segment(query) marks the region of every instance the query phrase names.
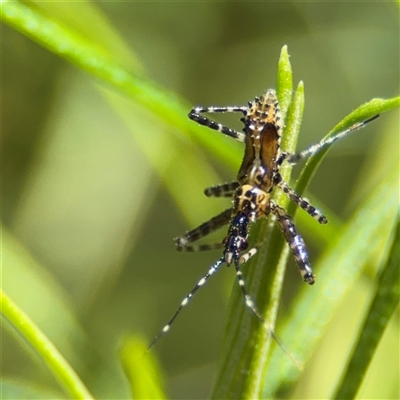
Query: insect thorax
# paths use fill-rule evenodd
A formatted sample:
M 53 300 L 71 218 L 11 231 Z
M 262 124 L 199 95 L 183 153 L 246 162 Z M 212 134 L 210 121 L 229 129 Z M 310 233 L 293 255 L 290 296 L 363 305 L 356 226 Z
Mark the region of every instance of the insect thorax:
M 237 189 L 234 199 L 234 205 L 232 214 L 233 216 L 237 215 L 241 213 L 246 215 L 251 222 L 255 222 L 259 218 L 268 214 L 270 205 L 270 198 L 269 194 L 258 188 L 251 185 L 243 185 Z

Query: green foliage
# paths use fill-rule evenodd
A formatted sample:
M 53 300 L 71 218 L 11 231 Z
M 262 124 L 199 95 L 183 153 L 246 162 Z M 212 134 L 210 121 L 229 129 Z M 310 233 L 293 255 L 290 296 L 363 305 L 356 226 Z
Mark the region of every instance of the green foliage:
M 393 317 L 398 301 L 398 230 L 391 248 L 383 246 L 396 226 L 398 169 L 383 170 L 377 161 L 374 171 L 380 174 L 380 183 L 373 188 L 345 223 L 334 217 L 327 227 L 321 227 L 301 212 L 298 218 L 309 234 L 315 236 L 327 249 L 317 264 L 317 284 L 311 289 L 304 284 L 295 297 L 289 313 L 282 318 L 283 323 L 275 329 L 289 250 L 278 228 L 269 220 L 259 223 L 252 231 L 253 243 L 262 243 L 258 253 L 245 268 L 247 288 L 254 297 L 270 328 L 277 331 L 288 353 L 274 345 L 269 334 L 244 307 L 241 293 L 235 284 L 231 297 L 228 317 L 212 398 L 280 398 L 285 391 L 296 390 L 295 383 L 302 379 L 302 373 L 294 359 L 305 364 L 317 350 L 322 336 L 332 327 L 329 323 L 346 295 L 369 267 L 373 272 L 376 259 L 387 259 L 381 272 L 370 309 L 365 312 L 365 324 L 354 344 L 355 351 L 347 353 L 350 358 L 347 370 L 343 366 L 338 376 L 345 376 L 336 388 L 328 388 L 338 398 L 354 398 L 361 389 L 369 361 L 376 350 L 387 322 Z M 84 4 L 84 16 L 93 23 L 85 24 L 61 2 L 47 3 L 6 2 L 2 2 L 1 17 L 4 22 L 59 57 L 98 79 L 101 93 L 128 128 L 135 144 L 152 167 L 152 171 L 163 183 L 185 219 L 195 224 L 201 208 L 208 211 L 219 207 L 202 203 L 193 207 L 202 188 L 218 180 L 218 174 L 209 164 L 206 154 L 210 153 L 230 169 L 236 168 L 242 150 L 229 141 L 223 142 L 215 134 L 189 121 L 186 116 L 191 105 L 176 94 L 161 87 L 146 76 L 142 64 L 89 2 Z M 30 292 L 22 293 L 19 287 L 27 287 L 45 293 L 55 312 L 63 318 L 79 340 L 79 346 L 72 340 L 72 365 L 78 364 L 80 346 L 90 348 L 90 340 L 76 321 L 67 297 L 53 278 L 44 273 L 45 268 L 35 261 L 20 241 L 5 230 L 3 239 L 4 289 L 10 290 L 9 297 L 2 292 L 2 313 L 14 329 L 37 354 L 71 398 L 93 398 L 79 376 L 60 352 L 32 319 L 15 304 L 31 296 Z M 134 398 L 166 398 L 163 374 L 152 354 L 146 354 L 146 340 L 136 335 L 124 340 L 121 347 L 121 361 Z M 277 92 L 285 122 L 285 131 L 281 146 L 289 152 L 295 151 L 304 109 L 304 85 L 300 81 L 294 94 L 292 72 L 286 45 L 278 61 Z M 334 127 L 328 136 L 375 115 L 399 107 L 400 98 L 386 100 L 375 99 L 357 108 Z M 9 398 L 48 396 L 49 390 L 37 390 L 22 382 L 2 383 L 2 394 Z M 308 160 L 295 186 L 296 193 L 303 194 L 329 148 L 326 148 Z M 286 207 L 292 216 L 296 213 L 295 205 L 277 190 L 273 195 L 275 201 Z M 201 172 L 195 180 L 186 171 L 195 165 L 201 165 Z M 286 164 L 281 170 L 285 180 L 290 181 L 291 167 Z M 12 282 L 17 273 L 30 281 L 25 284 Z M 137 192 L 148 192 L 147 182 L 138 182 Z M 152 137 L 142 135 L 151 129 Z
M 162 376 L 156 359 L 147 349 L 148 344 L 146 339 L 138 337 L 131 337 L 124 340 L 121 351 L 121 360 L 127 377 L 130 383 L 132 392 L 132 397 L 136 399 L 165 399 L 166 397 L 163 389 Z
M 281 329 L 283 342 L 299 357 L 305 361 L 310 356 L 323 332 L 327 329 L 328 323 L 339 304 L 344 293 L 353 286 L 367 264 L 382 245 L 382 232 L 392 225 L 393 217 L 397 209 L 396 179 L 392 176 L 390 180 L 376 188 L 348 222 L 340 231 L 335 241 L 332 242 L 319 264 L 317 282 L 313 291 L 302 289 L 295 300 L 295 306 L 287 317 Z M 284 386 L 294 381 L 299 377 L 300 371 L 281 353 L 280 349 L 275 349 L 270 365 L 270 374 L 267 381 L 264 394 L 267 398 Z M 386 198 L 385 210 L 381 209 L 381 198 Z M 366 226 L 365 220 L 370 221 Z
M 355 398 L 372 358 L 389 320 L 398 308 L 400 291 L 399 288 L 400 278 L 399 274 L 400 254 L 400 228 L 398 221 L 394 229 L 394 236 L 387 260 L 380 273 L 378 285 L 373 301 L 366 315 L 366 319 L 362 328 L 355 348 L 351 356 L 347 367 L 344 371 L 341 381 L 333 398 L 338 399 L 350 399 Z
M 52 343 L 30 319 L 24 312 L 20 310 L 17 306 L 7 295 L 0 291 L 0 300 L 2 307 L 2 314 L 12 325 L 17 331 L 37 352 L 44 362 L 52 372 L 66 392 L 73 398 L 78 399 L 89 399 L 93 398 L 78 376 L 65 359 L 58 351 Z

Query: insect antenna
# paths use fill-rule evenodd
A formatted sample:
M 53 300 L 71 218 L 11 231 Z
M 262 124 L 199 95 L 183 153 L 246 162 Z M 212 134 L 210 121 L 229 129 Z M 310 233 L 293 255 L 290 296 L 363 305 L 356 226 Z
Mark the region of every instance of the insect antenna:
M 241 271 L 239 265 L 239 261 L 236 261 L 234 265 L 235 265 L 236 274 L 238 282 L 245 300 L 245 304 L 247 308 L 249 308 L 262 324 L 265 330 L 269 333 L 271 337 L 277 344 L 280 348 L 291 360 L 294 364 L 300 371 L 303 370 L 303 364 L 290 352 L 279 338 L 269 326 L 257 308 L 254 301 L 251 296 L 247 292 L 245 286 L 245 282 Z
M 206 275 L 203 276 L 198 282 L 188 295 L 184 298 L 179 306 L 171 318 L 168 322 L 151 342 L 146 349 L 149 350 L 157 343 L 159 339 L 163 336 L 169 331 L 172 324 L 180 312 L 189 302 L 200 287 L 203 286 L 210 276 L 217 272 L 219 268 L 224 262 L 224 257 L 220 259 L 210 267 Z

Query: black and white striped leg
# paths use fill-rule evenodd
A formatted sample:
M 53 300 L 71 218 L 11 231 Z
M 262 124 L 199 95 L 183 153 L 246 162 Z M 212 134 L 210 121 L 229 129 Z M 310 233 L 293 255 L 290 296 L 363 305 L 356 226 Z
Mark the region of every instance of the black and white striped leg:
M 313 206 L 305 199 L 300 196 L 290 188 L 286 182 L 283 179 L 279 173 L 276 173 L 274 178 L 275 184 L 279 186 L 283 191 L 284 193 L 288 195 L 290 199 L 301 207 L 305 211 L 316 220 L 321 224 L 326 224 L 328 221 L 326 217 L 317 209 Z
M 249 251 L 244 254 L 240 256 L 239 260 L 239 264 L 244 264 L 248 262 L 250 258 L 252 258 L 257 252 L 257 247 L 254 247 L 249 250 Z
M 188 116 L 191 119 L 202 125 L 206 126 L 210 128 L 218 131 L 226 135 L 243 142 L 245 138 L 245 134 L 232 129 L 227 127 L 208 118 L 200 114 L 203 113 L 219 113 L 242 112 L 244 115 L 247 111 L 247 107 L 240 107 L 236 106 L 226 107 L 203 107 L 199 106 L 192 109 Z
M 291 155 L 287 157 L 288 162 L 295 164 L 301 160 L 307 158 L 316 153 L 325 147 L 344 137 L 345 136 L 354 131 L 362 128 L 368 123 L 374 120 L 380 116 L 376 115 L 361 122 L 357 123 L 353 125 L 349 128 L 330 137 L 326 139 L 323 139 L 319 142 L 313 145 L 298 153 Z
M 158 334 L 151 342 L 148 347 L 148 350 L 152 348 L 158 341 L 161 337 L 169 331 L 172 324 L 180 312 L 190 301 L 199 288 L 203 286 L 211 275 L 218 271 L 219 267 L 224 263 L 224 258 L 222 258 L 211 266 L 206 275 L 198 281 L 198 282 L 189 294 L 184 298 L 172 317 L 168 322 Z
M 186 245 L 182 247 L 176 242 L 175 241 L 176 249 L 177 250 L 181 252 L 198 252 L 215 250 L 219 250 L 223 248 L 223 244 L 218 242 L 216 243 L 197 244 L 191 245 Z
M 204 190 L 204 194 L 208 197 L 232 197 L 236 190 L 240 185 L 238 181 L 232 181 L 234 182 L 225 183 L 216 185 L 209 187 Z
M 280 167 L 286 159 L 287 159 L 292 156 L 292 154 L 285 151 L 281 151 L 281 152 L 278 157 L 276 161 L 277 166 Z
M 284 209 L 271 202 L 271 210 L 276 215 L 278 224 L 290 248 L 299 269 L 301 275 L 304 281 L 311 285 L 315 283 L 315 277 L 312 268 L 308 259 L 308 256 L 305 244 L 302 238 L 297 232 L 295 226 L 292 221 L 290 216 L 286 214 Z
M 287 354 L 300 371 L 302 369 L 302 365 L 286 348 L 281 341 L 274 332 L 269 326 L 256 306 L 255 302 L 252 298 L 247 292 L 245 286 L 245 282 L 241 271 L 239 266 L 241 262 L 235 262 L 235 267 L 237 279 L 238 283 L 240 287 L 245 300 L 245 304 L 258 319 L 262 324 L 265 330 L 268 332 L 285 354 Z M 253 249 L 247 253 L 248 255 Z
M 241 290 L 244 297 L 246 306 L 252 311 L 263 324 L 266 328 L 267 325 L 264 319 L 259 311 L 256 306 L 254 301 L 251 297 L 247 292 L 245 286 L 245 280 L 244 282 L 242 271 L 241 271 L 239 266 L 240 262 L 235 262 L 235 267 L 237 279 L 239 285 Z
M 219 249 L 223 247 L 222 243 L 218 243 L 209 245 L 206 244 L 202 245 L 192 245 L 191 243 L 195 242 L 200 239 L 215 231 L 225 225 L 228 224 L 232 214 L 232 210 L 231 208 L 224 211 L 220 214 L 212 218 L 208 221 L 193 229 L 189 231 L 182 236 L 174 239 L 176 248 L 179 251 L 201 251 L 208 250 Z

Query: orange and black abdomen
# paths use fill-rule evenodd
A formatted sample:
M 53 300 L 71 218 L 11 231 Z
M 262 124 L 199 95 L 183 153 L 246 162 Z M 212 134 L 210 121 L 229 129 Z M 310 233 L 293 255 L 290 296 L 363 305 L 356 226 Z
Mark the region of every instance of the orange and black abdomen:
M 277 131 L 276 125 L 272 123 L 266 123 L 262 131 L 260 136 L 261 142 L 260 153 L 261 163 L 267 172 L 263 178 L 263 183 L 261 189 L 268 193 L 271 187 L 272 189 L 272 178 L 276 168 L 276 161 L 279 155 L 280 147 L 280 136 Z

